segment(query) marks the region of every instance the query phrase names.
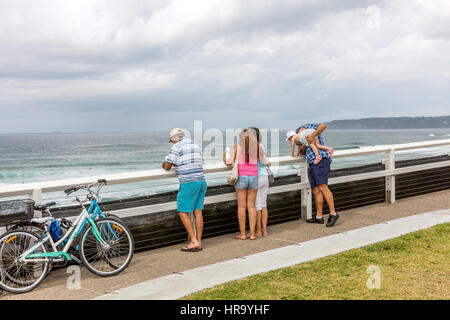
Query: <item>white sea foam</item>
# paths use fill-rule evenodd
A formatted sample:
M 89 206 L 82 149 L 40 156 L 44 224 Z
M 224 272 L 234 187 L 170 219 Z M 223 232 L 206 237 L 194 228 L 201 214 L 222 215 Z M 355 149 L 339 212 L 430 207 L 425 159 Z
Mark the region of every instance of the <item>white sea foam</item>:
M 17 136 L 15 141 L 0 139 L 0 148 L 2 155 L 0 159 L 0 185 L 63 179 L 90 176 L 100 176 L 104 174 L 155 169 L 159 168 L 170 147 L 165 139 L 156 134 L 149 133 L 137 136 L 133 134 L 114 135 L 56 135 L 52 137 L 52 147 L 48 146 L 47 140 L 36 141 L 26 136 Z M 425 130 L 410 130 L 384 131 L 380 130 L 338 131 L 324 135 L 325 144 L 338 150 L 347 149 L 363 149 L 370 146 L 384 147 L 388 144 L 394 144 L 426 140 L 432 140 L 428 136 L 437 138 L 450 137 L 450 130 L 429 129 Z M 112 199 L 125 198 L 171 191 L 178 189 L 178 183 L 176 179 L 167 179 L 141 183 L 109 186 L 101 193 L 105 198 Z M 333 160 L 333 169 L 343 168 L 380 162 L 384 155 L 380 154 Z M 400 160 L 446 154 L 450 151 L 450 147 L 441 147 L 398 152 L 396 159 Z M 225 185 L 227 172 L 208 175 L 208 186 Z M 296 174 L 300 165 L 289 165 L 277 168 L 275 175 L 280 176 Z M 44 194 L 44 200 L 57 201 L 62 204 L 72 204 L 69 199 L 65 199 L 62 192 Z M 278 152 L 283 156 L 289 154 L 289 147 L 281 136 Z M 220 155 L 215 159 L 209 159 L 207 163 L 220 163 Z

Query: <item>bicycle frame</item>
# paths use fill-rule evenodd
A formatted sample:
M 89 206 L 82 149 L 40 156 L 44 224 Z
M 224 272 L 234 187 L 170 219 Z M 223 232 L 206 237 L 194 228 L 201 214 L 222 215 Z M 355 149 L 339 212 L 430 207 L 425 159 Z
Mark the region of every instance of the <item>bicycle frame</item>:
M 98 214 L 101 218 L 106 218 L 106 217 L 101 210 L 96 199 L 93 199 L 91 202 L 89 209 L 87 211 L 89 215 L 92 215 L 90 217 L 94 222 Z M 76 236 L 77 236 L 82 232 L 87 221 L 88 220 L 85 220 L 79 231 Z
M 109 246 L 102 238 L 100 233 L 94 221 L 99 216 L 102 218 L 106 218 L 99 205 L 96 197 L 94 197 L 89 187 L 88 189 L 91 196 L 91 203 L 87 210 L 83 202 L 77 198 L 82 208 L 82 211 L 75 221 L 62 238 L 55 242 L 52 237 L 46 225 L 45 228 L 45 236 L 38 242 L 19 256 L 19 261 L 23 262 L 58 262 L 66 260 L 70 261 L 72 257 L 73 259 L 78 260 L 73 255 L 68 253 L 74 241 L 81 233 L 88 222 L 92 227 L 92 231 L 96 240 L 100 243 L 102 247 L 107 249 Z M 53 252 L 39 253 L 32 253 L 38 245 L 47 243 L 45 242 L 50 242 Z M 58 251 L 59 245 L 63 245 L 63 251 Z M 108 224 L 108 228 L 112 231 L 112 227 Z M 113 236 L 116 238 L 118 237 L 112 232 Z M 78 250 L 78 246 L 74 249 Z
M 84 208 L 82 212 L 63 237 L 56 242 L 54 242 L 47 228 L 45 237 L 40 241 L 24 252 L 18 259 L 22 262 L 50 262 L 50 259 L 56 259 L 52 261 L 58 262 L 66 260 L 70 261 L 71 259 L 68 251 L 76 237 L 77 237 L 86 223 L 89 223 L 92 227 L 93 234 L 102 247 L 109 247 L 102 238 L 98 229 L 93 219 L 89 215 L 89 211 Z M 32 252 L 38 245 L 47 243 L 45 242 L 49 241 L 54 252 L 40 253 L 33 254 Z M 68 238 L 69 238 L 62 251 L 58 251 L 57 247 L 63 243 Z M 64 258 L 58 258 L 62 256 Z

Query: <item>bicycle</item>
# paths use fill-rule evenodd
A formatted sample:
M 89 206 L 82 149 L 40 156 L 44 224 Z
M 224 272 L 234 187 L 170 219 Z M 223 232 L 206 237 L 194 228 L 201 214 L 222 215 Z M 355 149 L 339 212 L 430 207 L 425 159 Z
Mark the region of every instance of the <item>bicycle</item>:
M 101 204 L 102 200 L 100 196 L 100 192 L 102 187 L 107 184 L 107 179 L 99 179 L 97 182 L 84 185 L 78 185 L 65 190 L 64 191 L 67 196 L 79 190 L 84 190 L 88 192 L 87 199 L 91 201 L 91 204 L 88 211 L 92 220 L 93 219 L 111 217 L 119 219 L 119 217 L 113 214 L 103 211 Z M 48 219 L 32 218 L 6 225 L 6 231 L 21 229 L 32 232 L 39 236 L 43 231 L 43 222 Z M 34 211 L 41 211 L 41 216 L 45 218 L 48 217 L 52 217 L 49 208 L 57 204 L 55 202 L 51 202 L 41 205 L 34 205 Z M 73 222 L 64 218 L 57 221 L 64 229 L 68 230 Z M 79 198 L 75 198 L 74 202 L 79 202 L 84 209 L 84 203 L 81 203 Z M 91 191 L 94 186 L 98 186 L 97 191 Z M 84 226 L 80 229 L 79 234 L 83 231 Z
M 92 273 L 104 277 L 116 275 L 126 269 L 132 260 L 134 249 L 134 241 L 131 233 L 124 223 L 118 218 L 109 216 L 96 219 L 101 211 L 96 198 L 95 193 L 90 190 L 93 186 L 106 184 L 106 180 L 100 180 L 94 184 L 76 186 L 65 190 L 67 195 L 82 189 L 89 193 L 84 201 L 76 197 L 83 210 L 60 239 L 54 240 L 48 228 L 49 222 L 53 220 L 48 209 L 49 203 L 40 208 L 48 211 L 49 217 L 33 218 L 30 222 L 37 222 L 45 230 L 40 236 L 23 229 L 10 230 L 0 237 L 0 268 L 2 275 L 0 283 L 0 288 L 13 293 L 23 293 L 35 289 L 44 279 L 53 263 L 66 263 L 72 260 L 79 261 Z M 70 251 L 73 243 L 79 236 L 79 244 L 76 248 L 79 253 L 81 261 Z M 87 201 L 91 201 L 91 204 L 87 210 L 83 204 Z

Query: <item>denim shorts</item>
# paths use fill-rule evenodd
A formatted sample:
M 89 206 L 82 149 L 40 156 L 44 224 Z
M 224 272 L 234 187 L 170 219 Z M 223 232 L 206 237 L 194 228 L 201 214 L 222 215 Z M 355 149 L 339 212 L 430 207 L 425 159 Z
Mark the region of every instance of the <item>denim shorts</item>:
M 235 185 L 235 188 L 243 190 L 247 189 L 250 190 L 257 190 L 258 188 L 258 176 L 239 176 L 239 177 Z
M 330 170 L 331 160 L 328 158 L 323 157 L 319 163 L 315 165 L 313 164 L 309 164 L 308 169 L 308 176 L 310 184 L 310 186 L 313 190 L 317 185 L 324 184 L 328 185 L 328 178 Z
M 179 189 L 177 199 L 177 206 L 178 212 L 188 213 L 192 213 L 196 210 L 203 210 L 203 205 L 204 199 L 207 189 L 207 183 L 203 180 L 190 182 L 181 183 Z

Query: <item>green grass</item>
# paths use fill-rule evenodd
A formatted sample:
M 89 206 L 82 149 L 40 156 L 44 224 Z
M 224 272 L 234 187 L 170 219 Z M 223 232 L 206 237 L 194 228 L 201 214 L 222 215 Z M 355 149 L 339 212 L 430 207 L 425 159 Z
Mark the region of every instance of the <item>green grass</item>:
M 450 223 L 447 223 L 358 249 L 352 250 L 306 263 L 270 272 L 231 282 L 187 296 L 183 299 L 216 300 L 228 299 L 233 300 L 247 300 L 251 299 L 266 300 L 335 299 L 450 299 Z M 381 289 L 367 289 L 366 282 L 369 276 L 367 269 L 371 264 L 379 267 L 381 271 Z

